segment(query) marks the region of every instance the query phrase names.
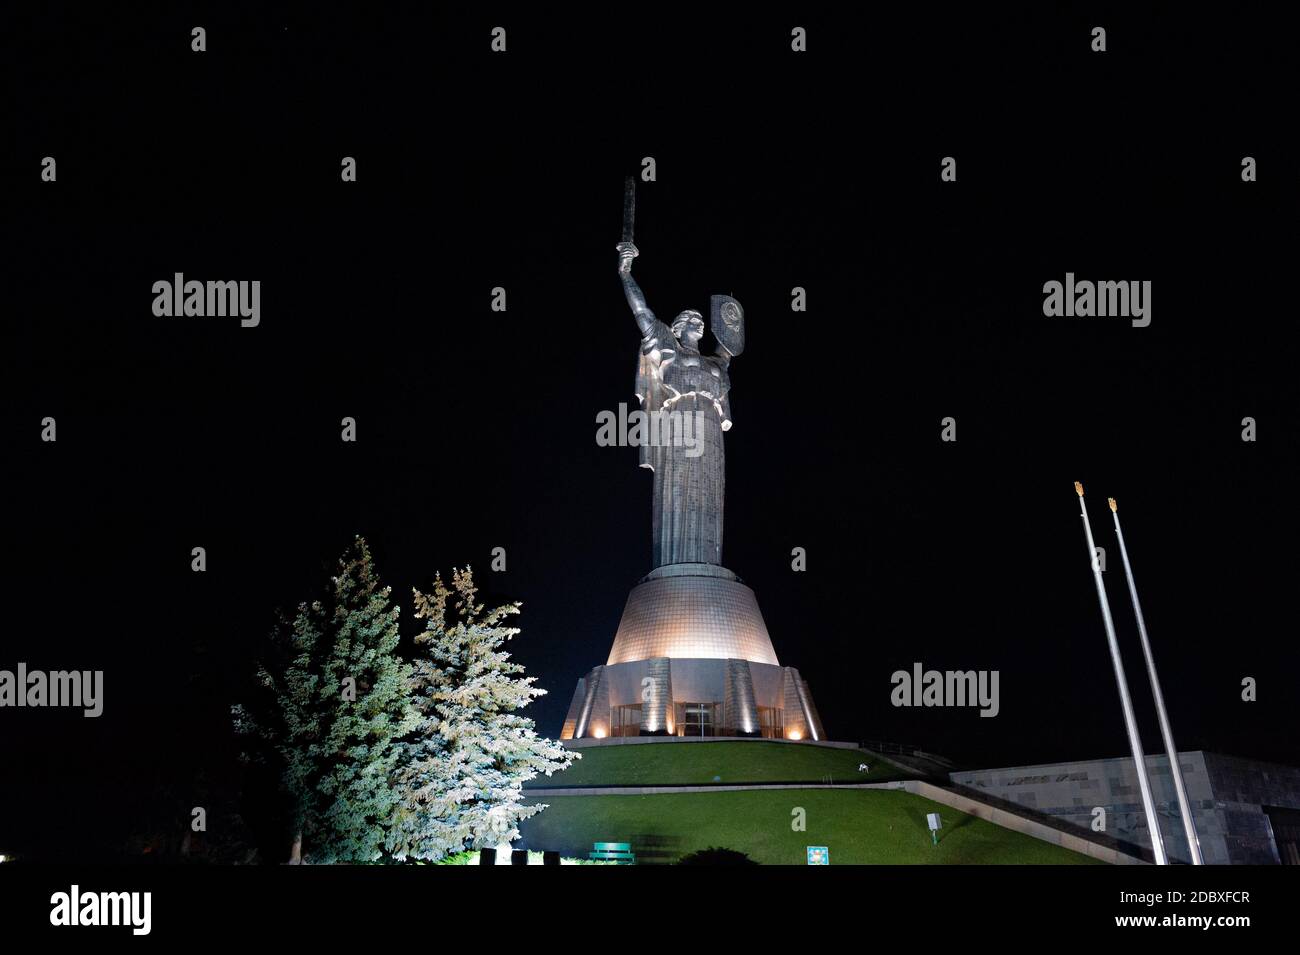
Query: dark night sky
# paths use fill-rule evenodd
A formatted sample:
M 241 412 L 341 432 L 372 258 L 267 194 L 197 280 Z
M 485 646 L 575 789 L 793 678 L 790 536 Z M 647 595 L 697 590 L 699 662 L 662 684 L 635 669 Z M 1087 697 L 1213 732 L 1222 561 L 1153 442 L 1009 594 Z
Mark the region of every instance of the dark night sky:
M 0 667 L 105 669 L 106 715 L 3 712 L 5 823 L 70 810 L 111 829 L 121 805 L 146 803 L 164 786 L 232 775 L 228 705 L 242 693 L 275 609 L 308 597 L 353 533 L 365 534 L 413 632 L 408 593 L 454 565 L 473 564 L 487 599 L 524 601 L 516 656 L 550 693 L 534 707 L 541 730 L 556 735 L 577 677 L 606 657 L 628 588 L 649 569 L 649 481 L 632 450 L 596 447 L 596 413 L 630 400 L 638 335 L 615 274 L 622 178 L 654 155 L 659 179 L 639 188 L 636 274 L 661 319 L 730 291 L 746 306 L 749 347 L 734 363 L 724 562 L 755 588 L 780 657 L 807 677 L 832 738 L 910 741 L 974 767 L 1123 754 L 1126 743 L 1071 482 L 1086 486 L 1148 752 L 1161 748 L 1104 499 L 1118 496 L 1178 744 L 1295 764 L 1296 423 L 1293 285 L 1297 162 L 1282 91 L 1296 88 L 1281 32 L 1113 18 L 1107 55 L 1088 53 L 1088 20 L 870 21 L 848 31 L 828 18 L 806 19 L 814 53 L 792 56 L 784 19 L 662 19 L 631 33 L 607 11 L 551 24 L 510 16 L 507 56 L 486 52 L 492 17 L 433 20 L 426 12 L 355 16 L 317 10 L 308 17 L 237 19 L 183 14 L 13 23 L 3 33 L 11 147 L 5 150 L 6 298 L 3 337 L 6 609 Z M 889 675 L 912 665 L 1001 671 L 1001 714 L 892 708 Z M 1069 271 L 1081 278 L 1152 280 L 1153 324 L 1042 317 L 1042 284 Z M 198 279 L 261 279 L 262 323 L 153 317 L 151 283 L 179 271 Z M 208 23 L 208 54 L 189 53 L 189 26 Z M 341 156 L 358 157 L 359 183 L 337 181 Z M 1239 182 L 1240 156 L 1258 158 L 1261 182 Z M 957 156 L 959 183 L 939 183 L 941 156 Z M 41 156 L 57 156 L 59 182 L 38 182 Z M 58 418 L 58 444 L 39 443 L 42 416 Z M 358 418 L 359 443 L 338 441 L 342 416 Z M 508 573 L 487 572 L 492 547 L 507 548 Z M 208 548 L 208 573 L 189 572 L 192 546 Z M 1259 702 L 1240 702 L 1242 677 L 1259 679 Z M 957 417 L 958 443 L 939 442 L 943 416 Z M 793 546 L 808 548 L 808 573 L 789 570 Z M 808 313 L 788 309 L 794 285 L 808 289 Z M 1238 439 L 1244 415 L 1259 421 L 1258 443 Z M 488 310 L 494 285 L 508 289 L 508 312 Z

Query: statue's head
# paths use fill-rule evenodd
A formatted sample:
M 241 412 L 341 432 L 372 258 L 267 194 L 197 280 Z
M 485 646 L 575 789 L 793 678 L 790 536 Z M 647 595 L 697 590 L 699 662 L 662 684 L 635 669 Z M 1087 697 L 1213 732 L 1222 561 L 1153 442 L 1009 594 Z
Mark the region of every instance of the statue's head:
M 704 330 L 703 318 L 699 312 L 688 308 L 679 313 L 674 320 L 671 329 L 677 339 L 688 346 L 696 347 L 703 336 Z

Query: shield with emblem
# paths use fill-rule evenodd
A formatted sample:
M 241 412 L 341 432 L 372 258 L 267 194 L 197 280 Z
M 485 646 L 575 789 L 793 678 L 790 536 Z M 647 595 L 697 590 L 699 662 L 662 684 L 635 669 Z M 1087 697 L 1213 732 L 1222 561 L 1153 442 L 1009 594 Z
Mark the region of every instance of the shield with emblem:
M 724 347 L 732 357 L 742 354 L 745 342 L 743 309 L 738 301 L 729 295 L 713 295 L 711 299 L 710 322 L 711 331 L 718 343 Z

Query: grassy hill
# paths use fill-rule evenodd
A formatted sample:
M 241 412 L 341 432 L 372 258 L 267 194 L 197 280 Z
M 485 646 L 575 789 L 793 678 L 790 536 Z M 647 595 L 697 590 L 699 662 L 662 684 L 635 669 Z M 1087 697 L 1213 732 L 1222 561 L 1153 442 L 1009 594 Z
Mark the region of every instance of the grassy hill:
M 550 806 L 520 827 L 524 846 L 533 850 L 556 849 L 566 856 L 585 857 L 594 842 L 630 842 L 640 863 L 670 863 L 686 853 L 714 846 L 737 850 L 764 864 L 806 864 L 806 846 L 828 846 L 832 864 L 1090 864 L 1095 860 L 1006 829 L 900 790 L 794 789 L 636 795 L 552 795 L 535 788 L 527 801 Z M 590 747 L 570 769 L 554 777 L 535 781 L 543 786 L 576 787 L 774 783 L 881 782 L 909 775 L 859 751 L 758 741 L 721 741 L 700 743 L 660 743 Z M 938 847 L 932 845 L 925 817 L 938 811 L 943 823 Z M 792 830 L 795 809 L 803 809 L 806 831 Z M 857 769 L 864 761 L 871 769 L 865 773 Z
M 582 758 L 563 774 L 536 780 L 533 785 L 573 787 L 619 785 L 624 786 L 730 784 L 777 782 L 882 782 L 906 777 L 898 768 L 856 750 L 760 741 L 724 741 L 697 743 L 662 743 L 589 747 L 582 750 Z M 868 763 L 870 772 L 859 772 L 861 763 Z
M 1089 864 L 1095 860 L 992 824 L 903 791 L 870 790 L 793 789 L 652 795 L 536 796 L 528 802 L 546 802 L 549 808 L 522 824 L 521 833 L 529 849 L 557 849 L 566 855 L 584 857 L 595 841 L 631 842 L 639 863 L 667 863 L 695 850 L 716 846 L 742 851 L 759 863 L 804 865 L 806 846 L 829 846 L 831 864 Z M 925 817 L 928 812 L 939 812 L 943 823 L 938 847 L 932 846 Z M 792 831 L 792 813 L 798 807 L 805 811 L 806 832 Z

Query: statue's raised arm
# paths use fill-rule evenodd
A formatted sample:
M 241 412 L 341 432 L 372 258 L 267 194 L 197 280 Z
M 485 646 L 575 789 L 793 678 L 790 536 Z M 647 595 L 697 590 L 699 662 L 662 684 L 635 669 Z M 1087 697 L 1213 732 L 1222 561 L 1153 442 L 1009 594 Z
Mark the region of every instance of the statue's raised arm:
M 625 179 L 622 238 L 617 247 L 619 258 L 618 270 L 623 283 L 625 295 L 644 338 L 657 338 L 663 329 L 653 313 L 648 307 L 641 289 L 631 274 L 632 260 L 640 254 L 633 241 L 635 210 L 635 179 L 630 176 Z
M 657 322 L 655 315 L 648 307 L 641 289 L 631 273 L 632 260 L 639 255 L 639 251 L 631 241 L 627 240 L 619 243 L 617 247 L 619 254 L 619 272 L 624 288 L 625 296 L 644 337 L 652 334 Z

